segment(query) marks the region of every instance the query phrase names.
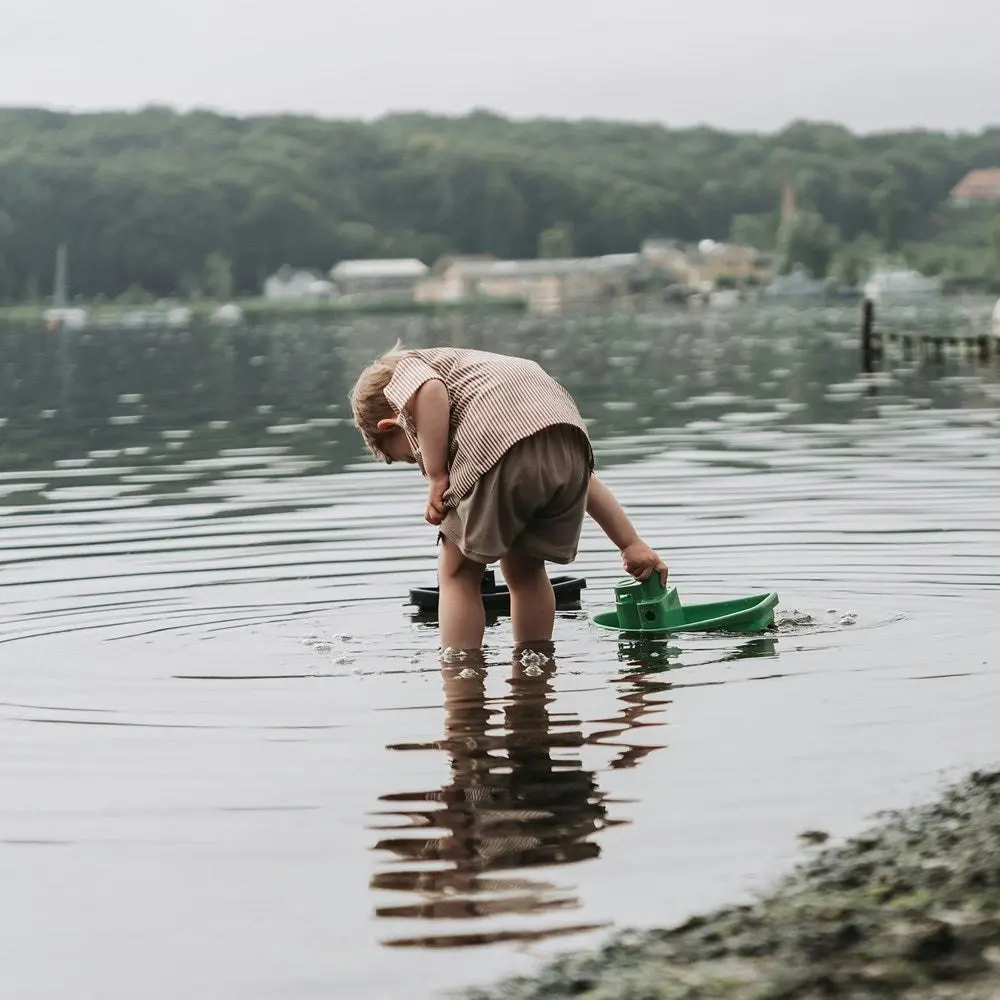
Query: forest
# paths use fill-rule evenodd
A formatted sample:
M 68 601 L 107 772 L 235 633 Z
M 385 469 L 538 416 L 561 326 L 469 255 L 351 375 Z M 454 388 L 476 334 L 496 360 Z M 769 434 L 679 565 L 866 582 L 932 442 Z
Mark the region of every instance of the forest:
M 262 280 L 283 264 L 324 269 L 347 257 L 417 256 L 429 264 L 446 253 L 490 253 L 507 258 L 552 253 L 587 255 L 634 251 L 646 237 L 729 240 L 776 252 L 782 268 L 801 262 L 812 272 L 851 284 L 876 256 L 893 255 L 956 286 L 991 289 L 1000 284 L 1000 205 L 961 210 L 948 203 L 950 189 L 972 168 L 1000 166 L 1000 126 L 973 135 L 918 131 L 857 135 L 835 124 L 798 122 L 770 135 L 599 121 L 510 120 L 486 111 L 449 119 L 421 114 L 392 115 L 371 122 L 326 120 L 303 116 L 238 117 L 151 107 L 137 112 L 78 114 L 32 109 L 0 109 L 0 301 L 36 302 L 51 294 L 56 247 L 68 246 L 71 293 L 85 299 L 176 295 L 216 299 L 259 294 Z M 799 211 L 791 224 L 781 225 L 779 209 L 784 186 L 793 185 Z

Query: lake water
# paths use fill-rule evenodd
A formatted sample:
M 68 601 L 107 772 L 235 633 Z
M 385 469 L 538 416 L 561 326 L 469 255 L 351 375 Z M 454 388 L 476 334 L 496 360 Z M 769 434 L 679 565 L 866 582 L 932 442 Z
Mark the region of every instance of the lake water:
M 418 997 L 528 969 L 558 949 L 593 945 L 612 928 L 666 923 L 757 890 L 799 858 L 804 828 L 851 834 L 876 810 L 926 797 L 949 772 L 1000 758 L 1000 563 L 1000 381 L 997 368 L 964 361 L 889 363 L 879 375 L 859 375 L 854 309 L 553 320 L 372 320 L 327 328 L 292 323 L 272 330 L 0 334 L 0 864 L 6 904 L 0 910 L 4 981 L 19 1000 Z M 582 609 L 559 615 L 555 663 L 540 670 L 513 663 L 508 621 L 490 626 L 485 671 L 441 667 L 436 632 L 405 606 L 409 587 L 434 581 L 434 531 L 422 522 L 423 483 L 415 471 L 365 461 L 343 401 L 359 366 L 401 336 L 411 346 L 448 343 L 536 356 L 573 391 L 590 423 L 600 468 L 645 537 L 665 554 L 684 601 L 779 591 L 779 629 L 762 637 L 688 635 L 633 648 L 589 626 L 588 615 L 609 606 L 618 556 L 589 524 L 575 571 L 587 578 Z

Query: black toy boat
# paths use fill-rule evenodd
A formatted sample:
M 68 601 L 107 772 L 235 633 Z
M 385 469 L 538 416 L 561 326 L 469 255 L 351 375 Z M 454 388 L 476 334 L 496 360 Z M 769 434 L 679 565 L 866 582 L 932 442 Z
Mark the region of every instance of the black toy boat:
M 484 607 L 488 612 L 501 613 L 510 613 L 510 599 L 509 590 L 505 583 L 496 583 L 494 571 L 486 570 L 483 577 L 482 590 Z M 555 595 L 557 608 L 579 604 L 581 592 L 586 586 L 584 578 L 564 575 L 550 577 Z M 410 603 L 425 612 L 438 611 L 439 587 L 414 587 L 409 592 Z

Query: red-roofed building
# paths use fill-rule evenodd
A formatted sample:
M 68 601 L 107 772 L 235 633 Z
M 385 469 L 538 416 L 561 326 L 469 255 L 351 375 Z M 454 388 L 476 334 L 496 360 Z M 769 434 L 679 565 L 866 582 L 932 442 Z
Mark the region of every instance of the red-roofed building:
M 979 203 L 992 202 L 1000 202 L 1000 168 L 976 169 L 967 174 L 951 192 L 951 200 L 959 205 L 966 206 Z

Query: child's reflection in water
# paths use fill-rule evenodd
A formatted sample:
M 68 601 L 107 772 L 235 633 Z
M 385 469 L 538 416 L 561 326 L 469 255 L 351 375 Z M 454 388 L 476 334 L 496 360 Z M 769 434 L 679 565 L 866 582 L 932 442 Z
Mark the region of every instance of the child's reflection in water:
M 572 751 L 586 743 L 579 718 L 552 712 L 552 679 L 556 668 L 552 643 L 535 643 L 515 650 L 506 698 L 488 700 L 485 691 L 486 669 L 481 654 L 442 664 L 445 704 L 445 739 L 419 748 L 443 749 L 450 757 L 451 781 L 438 791 L 383 796 L 380 801 L 399 804 L 401 808 L 381 814 L 407 819 L 407 828 L 435 827 L 433 835 L 382 839 L 374 849 L 391 852 L 402 862 L 420 863 L 418 867 L 381 873 L 373 878 L 372 887 L 417 892 L 424 898 L 420 903 L 377 909 L 378 917 L 450 920 L 578 908 L 576 896 L 549 883 L 527 878 L 489 877 L 505 870 L 568 864 L 598 857 L 601 848 L 589 838 L 611 824 L 595 776 Z M 436 936 L 387 942 L 393 944 L 451 946 L 590 929 L 578 925 L 537 932 Z
M 556 663 L 551 642 L 515 649 L 507 696 L 489 699 L 485 694 L 486 668 L 481 653 L 442 665 L 446 737 L 433 743 L 400 745 L 389 749 L 446 751 L 452 779 L 440 790 L 381 796 L 383 828 L 408 833 L 380 840 L 374 849 L 395 855 L 393 869 L 374 876 L 372 888 L 418 894 L 420 902 L 376 909 L 378 917 L 448 921 L 531 914 L 537 916 L 581 907 L 573 891 L 524 875 L 532 867 L 566 865 L 599 857 L 600 848 L 592 837 L 604 828 L 628 821 L 608 819 L 606 795 L 598 788 L 594 770 L 585 769 L 579 752 L 585 745 L 614 751 L 604 765 L 609 771 L 634 767 L 663 744 L 650 734 L 664 724 L 662 712 L 670 702 L 682 650 L 662 642 L 618 645 L 623 668 L 618 680 L 617 713 L 596 723 L 587 735 L 579 718 L 553 710 Z M 555 925 L 549 918 L 544 929 L 510 929 L 394 938 L 385 944 L 448 947 L 508 940 L 529 940 L 592 929 L 594 924 Z M 776 657 L 775 639 L 755 637 L 726 648 L 714 662 Z M 434 829 L 425 837 L 416 832 L 421 828 Z M 517 876 L 503 877 L 505 871 L 518 871 Z

